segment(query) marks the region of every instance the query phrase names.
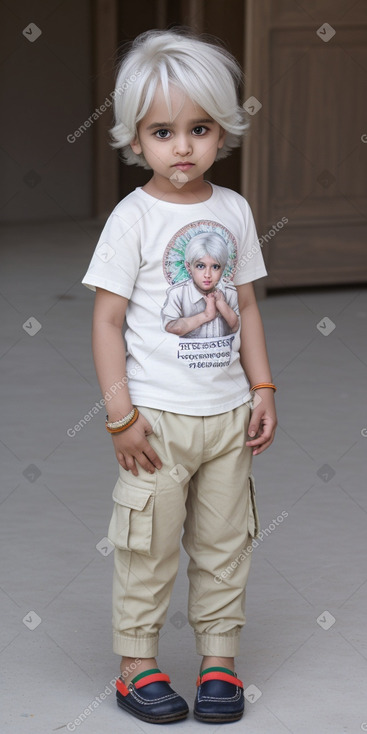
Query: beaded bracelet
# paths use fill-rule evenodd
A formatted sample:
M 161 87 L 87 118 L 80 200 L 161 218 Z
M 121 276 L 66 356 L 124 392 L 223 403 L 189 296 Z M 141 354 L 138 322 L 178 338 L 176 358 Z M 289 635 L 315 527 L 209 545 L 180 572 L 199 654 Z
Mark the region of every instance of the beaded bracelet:
M 251 387 L 250 390 L 251 392 L 257 389 L 266 388 L 272 388 L 275 393 L 277 389 L 276 386 L 272 383 L 260 383 Z
M 106 416 L 106 428 L 108 432 L 112 434 L 121 432 L 125 430 L 131 426 L 137 419 L 139 415 L 138 409 L 135 406 L 130 413 L 122 419 L 114 422 L 108 422 L 108 416 Z
M 135 407 L 132 408 L 132 409 L 125 417 L 114 422 L 108 422 L 108 415 L 106 415 L 106 423 L 110 429 L 122 427 L 128 423 L 134 415 L 135 411 Z

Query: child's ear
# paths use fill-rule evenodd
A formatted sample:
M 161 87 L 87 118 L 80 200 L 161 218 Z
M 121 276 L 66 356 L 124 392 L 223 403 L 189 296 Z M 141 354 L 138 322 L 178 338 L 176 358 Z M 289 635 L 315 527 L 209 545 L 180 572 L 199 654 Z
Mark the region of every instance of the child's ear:
M 224 128 L 220 127 L 220 130 L 218 142 L 218 149 L 220 149 L 223 147 L 225 140 L 226 135 L 226 131 Z
M 130 145 L 134 153 L 138 155 L 142 153 L 142 148 L 139 141 L 138 134 L 130 143 Z

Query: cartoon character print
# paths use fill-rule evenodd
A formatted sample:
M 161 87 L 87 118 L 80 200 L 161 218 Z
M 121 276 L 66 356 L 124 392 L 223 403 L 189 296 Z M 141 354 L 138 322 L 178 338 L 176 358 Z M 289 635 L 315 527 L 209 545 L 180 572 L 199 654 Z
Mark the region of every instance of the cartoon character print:
M 217 222 L 199 221 L 182 229 L 172 239 L 165 250 L 163 263 L 165 278 L 172 284 L 166 291 L 167 296 L 161 312 L 161 325 L 163 330 L 185 338 L 195 338 L 218 337 L 234 334 L 239 328 L 240 324 L 237 291 L 230 281 L 233 277 L 237 258 L 237 244 L 233 235 L 224 227 Z

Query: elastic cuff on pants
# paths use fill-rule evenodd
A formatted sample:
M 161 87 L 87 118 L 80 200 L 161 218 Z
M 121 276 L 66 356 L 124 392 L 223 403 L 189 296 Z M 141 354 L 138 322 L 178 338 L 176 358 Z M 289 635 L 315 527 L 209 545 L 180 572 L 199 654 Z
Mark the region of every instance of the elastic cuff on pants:
M 138 657 L 145 658 L 156 657 L 158 653 L 158 645 L 159 635 L 146 635 L 134 636 L 122 634 L 116 631 L 113 631 L 113 652 L 126 657 Z
M 226 633 L 219 635 L 204 633 L 200 634 L 195 632 L 196 642 L 196 650 L 198 654 L 208 656 L 234 657 L 240 654 L 240 631 L 237 631 Z

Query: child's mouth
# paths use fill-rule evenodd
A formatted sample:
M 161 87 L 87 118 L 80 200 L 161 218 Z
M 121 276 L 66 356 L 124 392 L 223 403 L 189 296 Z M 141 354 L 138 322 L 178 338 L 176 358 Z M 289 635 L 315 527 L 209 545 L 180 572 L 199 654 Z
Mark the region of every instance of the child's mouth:
M 175 164 L 174 167 L 178 168 L 181 170 L 186 170 L 192 167 L 195 164 L 189 163 L 177 163 L 179 164 Z

